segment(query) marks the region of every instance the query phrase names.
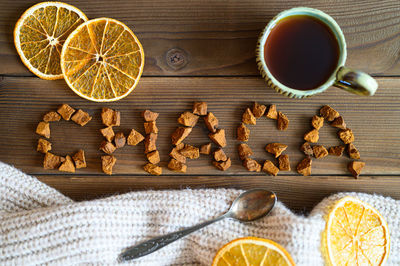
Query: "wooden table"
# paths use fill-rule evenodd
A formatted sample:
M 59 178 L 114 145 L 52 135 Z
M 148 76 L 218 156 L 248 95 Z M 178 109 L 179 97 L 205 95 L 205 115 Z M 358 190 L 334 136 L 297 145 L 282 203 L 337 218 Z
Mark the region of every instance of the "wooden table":
M 228 2 L 211 0 L 199 1 L 124 0 L 110 1 L 67 1 L 83 10 L 89 18 L 112 17 L 125 23 L 135 32 L 142 43 L 146 54 L 146 61 L 143 76 L 136 90 L 123 100 L 110 104 L 93 103 L 80 98 L 71 91 L 63 80 L 53 81 L 40 80 L 31 74 L 20 61 L 13 44 L 13 28 L 19 16 L 36 1 L 13 1 L 0 2 L 0 148 L 0 160 L 12 164 L 75 199 L 81 200 L 134 190 L 154 189 L 231 187 L 244 189 L 263 187 L 277 192 L 279 199 L 296 211 L 307 211 L 325 196 L 340 191 L 355 191 L 384 194 L 400 200 L 400 59 L 400 5 L 397 0 L 335 1 L 311 0 L 306 5 L 325 11 L 333 17 L 343 29 L 348 45 L 348 66 L 367 71 L 377 78 L 380 88 L 374 97 L 358 97 L 334 88 L 320 95 L 308 99 L 296 100 L 287 98 L 266 87 L 256 68 L 254 52 L 258 34 L 274 15 L 287 8 L 302 5 L 302 1 L 233 0 Z M 180 113 L 190 109 L 194 100 L 208 101 L 210 110 L 219 118 L 221 127 L 226 129 L 228 145 L 225 150 L 232 159 L 233 166 L 226 172 L 217 171 L 211 164 L 211 156 L 189 161 L 187 174 L 180 175 L 165 169 L 161 177 L 149 176 L 141 169 L 145 162 L 143 144 L 118 150 L 116 156 L 118 160 L 112 176 L 102 175 L 100 160 L 101 153 L 98 148 L 102 138 L 98 131 L 102 126 L 100 120 L 100 108 L 105 106 L 122 111 L 122 131 L 127 133 L 131 127 L 144 132 L 140 110 L 151 109 L 161 114 L 158 123 L 160 130 L 158 145 L 164 167 L 168 159 L 168 153 L 171 148 L 170 135 L 178 125 L 176 120 Z M 281 142 L 290 145 L 286 153 L 290 155 L 292 170 L 303 155 L 299 150 L 303 134 L 310 129 L 310 119 L 322 105 L 329 104 L 340 112 L 356 136 L 355 144 L 359 149 L 366 166 L 361 177 L 357 180 L 349 176 L 346 166 L 350 159 L 345 156 L 341 158 L 327 157 L 313 162 L 312 177 L 303 177 L 292 171 L 273 177 L 260 173 L 250 173 L 243 168 L 237 154 L 236 127 L 240 121 L 242 112 L 255 101 L 266 104 L 273 103 L 292 120 L 286 132 L 277 131 L 273 120 L 262 119 L 252 128 L 250 144 L 258 160 L 273 159 L 264 150 L 266 143 Z M 38 136 L 34 132 L 37 124 L 48 110 L 56 109 L 62 103 L 67 103 L 76 108 L 82 108 L 94 116 L 93 120 L 83 128 L 65 121 L 52 125 L 53 152 L 57 154 L 70 154 L 82 147 L 87 152 L 88 167 L 71 175 L 52 170 L 45 170 L 41 167 L 43 155 L 35 151 Z M 324 126 L 321 130 L 320 143 L 327 146 L 339 144 L 334 127 Z M 190 136 L 187 143 L 198 145 L 208 142 L 206 130 L 202 122 Z

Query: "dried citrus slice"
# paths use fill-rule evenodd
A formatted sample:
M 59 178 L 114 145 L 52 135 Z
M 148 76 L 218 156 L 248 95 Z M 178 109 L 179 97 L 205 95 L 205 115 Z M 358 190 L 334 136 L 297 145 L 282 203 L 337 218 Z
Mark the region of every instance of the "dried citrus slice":
M 60 56 L 63 44 L 67 37 L 74 29 L 87 20 L 87 18 L 84 13 L 75 7 L 61 2 L 43 2 L 33 6 L 24 12 L 16 24 L 14 31 L 14 41 L 17 51 L 20 56 L 23 63 L 27 66 L 29 70 L 42 79 L 61 79 L 63 76 L 60 65 Z
M 390 240 L 388 227 L 386 222 L 379 212 L 371 206 L 353 197 L 345 197 L 337 202 L 329 213 L 323 240 L 324 253 L 329 265 L 383 265 L 387 259 L 390 248 Z
M 61 66 L 66 82 L 73 91 L 82 97 L 92 101 L 103 102 L 116 101 L 128 95 L 136 86 L 142 73 L 144 65 L 144 54 L 142 46 L 137 38 L 129 28 L 123 23 L 113 19 L 107 18 L 97 18 L 89 21 L 79 26 L 67 39 L 63 47 L 61 57 Z
M 281 246 L 275 242 L 267 239 L 252 237 L 246 237 L 234 240 L 222 247 L 217 253 L 212 264 L 214 266 L 227 266 L 231 265 L 240 266 L 254 265 L 273 266 L 290 266 L 295 264 L 289 253 Z

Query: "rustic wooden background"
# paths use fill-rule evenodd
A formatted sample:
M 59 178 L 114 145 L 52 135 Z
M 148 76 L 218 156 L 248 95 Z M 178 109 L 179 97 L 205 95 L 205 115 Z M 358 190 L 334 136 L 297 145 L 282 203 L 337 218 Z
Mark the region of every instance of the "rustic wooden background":
M 63 81 L 45 81 L 34 77 L 20 61 L 13 44 L 13 28 L 22 12 L 36 1 L 0 1 L 0 160 L 12 164 L 52 186 L 74 199 L 83 200 L 134 190 L 155 189 L 229 187 L 246 189 L 260 187 L 274 190 L 283 202 L 296 211 L 308 211 L 325 196 L 340 191 L 358 191 L 383 194 L 400 200 L 400 64 L 399 60 L 400 42 L 400 5 L 397 0 L 339 1 L 312 0 L 307 2 L 307 6 L 321 9 L 335 18 L 344 31 L 348 46 L 348 66 L 367 71 L 377 78 L 380 88 L 375 96 L 365 98 L 351 95 L 338 89 L 332 88 L 320 95 L 304 100 L 289 99 L 269 89 L 259 75 L 256 67 L 254 52 L 258 34 L 274 15 L 285 9 L 305 4 L 298 0 L 288 1 L 245 0 L 237 1 L 173 1 L 149 0 L 127 1 L 67 1 L 82 10 L 89 18 L 111 17 L 126 23 L 136 34 L 142 43 L 146 54 L 146 61 L 143 76 L 136 90 L 126 98 L 113 104 L 101 104 L 89 102 L 76 96 Z M 98 148 L 102 138 L 98 131 L 101 127 L 100 110 L 104 106 L 120 110 L 122 114 L 121 131 L 128 133 L 131 127 L 144 132 L 140 110 L 151 109 L 160 113 L 159 123 L 160 133 L 158 143 L 164 167 L 167 161 L 170 148 L 170 135 L 177 125 L 176 119 L 182 111 L 190 110 L 194 100 L 208 101 L 210 109 L 220 120 L 221 127 L 226 128 L 228 145 L 225 150 L 232 159 L 233 166 L 226 172 L 220 172 L 211 165 L 211 157 L 203 156 L 198 160 L 189 161 L 187 174 L 179 175 L 164 168 L 164 174 L 159 177 L 149 176 L 141 168 L 145 161 L 143 144 L 133 147 L 126 147 L 116 152 L 117 162 L 113 176 L 102 175 Z M 258 160 L 273 159 L 263 150 L 266 143 L 281 142 L 289 145 L 287 152 L 290 156 L 292 169 L 303 156 L 298 149 L 302 142 L 302 135 L 310 129 L 310 119 L 322 105 L 329 104 L 338 110 L 355 133 L 357 146 L 366 165 L 363 175 L 357 180 L 349 176 L 345 167 L 351 159 L 329 157 L 313 161 L 313 176 L 303 177 L 293 171 L 280 173 L 277 177 L 247 172 L 241 165 L 236 149 L 235 131 L 244 109 L 255 101 L 266 104 L 274 103 L 292 120 L 286 132 L 277 131 L 274 122 L 265 118 L 258 120 L 258 125 L 252 127 L 250 144 Z M 35 151 L 37 136 L 34 131 L 43 114 L 58 107 L 62 103 L 67 103 L 76 108 L 82 108 L 94 116 L 93 120 L 83 128 L 71 122 L 64 121 L 51 125 L 54 154 L 66 155 L 82 147 L 87 153 L 88 167 L 70 175 L 41 168 L 43 156 Z M 205 126 L 201 123 L 189 137 L 188 143 L 199 145 L 208 142 Z M 334 129 L 326 125 L 321 131 L 320 143 L 327 146 L 338 144 Z

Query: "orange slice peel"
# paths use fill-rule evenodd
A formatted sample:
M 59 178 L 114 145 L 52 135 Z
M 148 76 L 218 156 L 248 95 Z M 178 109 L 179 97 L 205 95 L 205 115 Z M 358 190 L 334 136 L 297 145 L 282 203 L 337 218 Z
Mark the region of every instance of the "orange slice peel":
M 63 76 L 60 65 L 60 57 L 63 44 L 71 32 L 82 23 L 88 20 L 84 13 L 74 6 L 60 2 L 43 2 L 33 6 L 26 10 L 17 22 L 14 31 L 14 43 L 17 51 L 22 61 L 29 70 L 40 78 L 49 80 L 62 79 Z
M 111 18 L 97 18 L 83 23 L 72 32 L 65 42 L 61 54 L 61 68 L 68 86 L 77 94 L 82 97 L 89 100 L 99 102 L 107 102 L 116 101 L 125 97 L 134 90 L 142 74 L 144 65 L 144 52 L 141 44 L 133 32 L 123 23 Z
M 353 197 L 344 197 L 334 205 L 328 215 L 326 227 L 323 236 L 322 241 L 323 253 L 328 265 L 384 265 L 388 257 L 390 249 L 390 239 L 388 226 L 385 220 L 379 212 L 371 206 Z
M 244 265 L 256 265 L 293 266 L 295 264 L 289 253 L 281 246 L 272 240 L 253 237 L 246 237 L 233 240 L 222 247 L 217 253 L 212 262 L 212 266 Z

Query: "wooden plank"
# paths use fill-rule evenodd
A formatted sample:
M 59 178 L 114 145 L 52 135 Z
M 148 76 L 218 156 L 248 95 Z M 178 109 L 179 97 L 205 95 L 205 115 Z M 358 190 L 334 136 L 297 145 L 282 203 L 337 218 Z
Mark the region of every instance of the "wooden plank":
M 123 21 L 135 32 L 143 44 L 146 55 L 146 63 L 144 75 L 149 76 L 174 75 L 204 76 L 223 75 L 258 75 L 255 63 L 254 53 L 257 37 L 270 19 L 280 11 L 296 6 L 303 6 L 305 1 L 252 0 L 213 1 L 143 0 L 134 1 L 122 0 L 111 1 L 106 0 L 88 1 L 70 0 L 69 3 L 78 7 L 90 18 L 103 17 L 110 17 Z M 400 45 L 399 37 L 400 7 L 398 0 L 378 0 L 362 1 L 340 0 L 325 1 L 321 0 L 307 1 L 307 6 L 321 9 L 336 19 L 343 30 L 348 44 L 348 65 L 378 75 L 400 75 L 399 51 Z M 16 0 L 0 2 L 0 63 L 0 74 L 15 75 L 32 75 L 20 61 L 13 44 L 13 27 L 23 11 L 38 1 Z
M 55 188 L 64 194 L 76 200 L 87 200 L 136 190 L 181 189 L 190 188 L 194 189 L 205 188 L 236 188 L 240 189 L 265 188 L 276 192 L 279 200 L 295 211 L 304 212 L 310 211 L 318 202 L 328 195 L 339 192 L 360 192 L 375 193 L 392 197 L 396 199 L 400 199 L 400 178 L 384 176 L 366 177 L 356 180 L 350 177 L 334 176 L 314 176 L 305 178 L 301 178 L 297 176 L 287 176 L 267 177 L 262 175 L 254 176 L 187 176 L 183 177 L 175 176 L 154 177 L 144 176 L 114 176 L 111 178 L 100 176 L 81 176 L 77 175 L 72 177 L 50 176 L 43 176 L 41 175 L 37 177 L 42 181 Z
M 243 110 L 255 101 L 267 104 L 273 103 L 292 120 L 286 133 L 276 130 L 275 120 L 260 119 L 257 126 L 251 126 L 251 138 L 249 143 L 255 153 L 254 157 L 261 162 L 267 159 L 275 161 L 274 157 L 264 151 L 265 145 L 272 142 L 280 142 L 289 145 L 286 154 L 290 155 L 293 170 L 297 162 L 304 157 L 298 148 L 303 142 L 302 137 L 304 133 L 311 129 L 310 119 L 323 104 L 329 104 L 338 110 L 344 117 L 348 126 L 353 129 L 356 138 L 355 145 L 359 148 L 362 158 L 367 163 L 363 175 L 400 175 L 400 106 L 398 102 L 400 91 L 397 87 L 398 79 L 392 78 L 382 78 L 378 80 L 380 88 L 374 97 L 361 97 L 352 95 L 337 89 L 331 89 L 321 95 L 301 100 L 290 99 L 267 88 L 264 81 L 258 78 L 143 78 L 135 92 L 121 101 L 108 104 L 93 103 L 76 96 L 63 81 L 47 81 L 28 77 L 26 78 L 4 78 L 0 84 L 0 132 L 1 160 L 14 165 L 30 174 L 56 174 L 60 172 L 45 170 L 41 167 L 43 155 L 35 151 L 36 143 L 39 136 L 34 133 L 37 124 L 48 110 L 54 110 L 62 103 L 67 103 L 76 108 L 81 108 L 89 112 L 94 118 L 88 125 L 82 128 L 72 122 L 61 121 L 51 124 L 54 153 L 62 155 L 71 154 L 81 147 L 87 152 L 88 168 L 79 170 L 77 174 L 101 174 L 100 159 L 101 153 L 98 148 L 103 138 L 98 131 L 102 126 L 100 120 L 101 107 L 106 106 L 120 110 L 122 114 L 122 126 L 118 129 L 127 134 L 132 127 L 143 132 L 143 121 L 140 115 L 141 111 L 148 108 L 160 113 L 158 124 L 160 132 L 157 144 L 161 154 L 163 167 L 168 160 L 168 153 L 171 148 L 170 135 L 178 125 L 176 120 L 180 113 L 191 109 L 193 100 L 203 100 L 209 102 L 209 109 L 219 118 L 221 127 L 226 129 L 228 145 L 224 150 L 232 159 L 233 165 L 227 172 L 221 172 L 211 166 L 211 156 L 203 156 L 198 160 L 193 160 L 188 163 L 188 175 L 251 175 L 242 166 L 237 154 L 236 127 L 240 122 Z M 145 161 L 143 153 L 143 143 L 136 147 L 126 147 L 116 152 L 118 161 L 115 167 L 115 174 L 141 175 L 146 174 L 141 168 Z M 344 156 L 340 158 L 329 157 L 313 161 L 313 175 L 348 175 L 346 165 L 351 160 Z M 341 144 L 336 135 L 336 129 L 326 125 L 321 130 L 319 143 L 328 146 Z M 190 144 L 199 145 L 208 142 L 207 131 L 202 121 L 186 141 Z M 164 169 L 164 173 L 170 175 L 174 173 Z M 299 182 L 308 178 L 298 177 Z M 284 174 L 297 175 L 293 171 Z

